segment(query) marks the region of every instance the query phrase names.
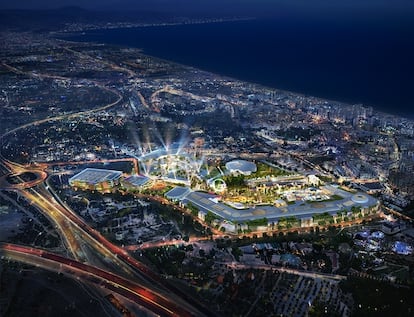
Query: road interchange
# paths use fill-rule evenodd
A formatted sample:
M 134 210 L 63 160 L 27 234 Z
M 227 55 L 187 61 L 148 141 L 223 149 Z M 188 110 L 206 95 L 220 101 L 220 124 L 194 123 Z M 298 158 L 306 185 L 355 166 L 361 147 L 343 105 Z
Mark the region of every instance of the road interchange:
M 124 250 L 111 243 L 97 231 L 91 227 L 65 204 L 59 203 L 48 189 L 44 182 L 48 176 L 44 169 L 35 165 L 23 165 L 10 161 L 4 157 L 0 149 L 0 164 L 5 176 L 1 177 L 0 190 L 16 192 L 45 215 L 52 222 L 59 233 L 71 259 L 43 251 L 16 245 L 12 246 L 3 244 L 1 250 L 17 261 L 33 264 L 33 257 L 44 259 L 48 257 L 49 262 L 54 260 L 62 265 L 75 265 L 78 271 L 84 271 L 101 277 L 107 275 L 108 281 L 103 280 L 106 288 L 133 301 L 135 300 L 151 311 L 162 316 L 196 316 L 213 315 L 207 309 L 131 256 Z M 47 118 L 28 123 L 8 131 L 0 136 L 0 145 L 4 144 L 6 137 L 27 128 L 49 122 L 62 120 L 76 117 L 108 109 L 121 103 L 123 96 L 116 90 L 96 82 L 92 82 L 97 86 L 116 95 L 117 100 L 106 105 L 90 110 Z M 36 179 L 29 182 L 23 180 L 16 184 L 11 184 L 6 181 L 6 177 L 10 175 L 17 177 L 25 172 L 36 174 Z M 102 259 L 101 263 L 109 263 L 106 268 L 99 268 L 93 265 L 93 259 L 89 259 L 83 249 L 85 244 L 95 251 L 94 255 Z M 7 69 L 18 74 L 32 76 L 32 74 L 23 72 L 8 65 L 4 65 Z M 44 78 L 63 79 L 59 76 L 36 74 L 39 79 Z M 111 272 L 115 266 L 122 277 Z M 48 268 L 48 264 L 43 267 Z M 137 288 L 140 292 L 136 293 Z

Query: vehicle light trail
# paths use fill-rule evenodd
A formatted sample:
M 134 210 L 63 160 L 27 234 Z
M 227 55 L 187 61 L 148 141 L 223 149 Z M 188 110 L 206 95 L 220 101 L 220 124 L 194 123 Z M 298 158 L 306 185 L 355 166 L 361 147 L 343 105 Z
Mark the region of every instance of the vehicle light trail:
M 59 269 L 67 275 L 74 277 L 79 276 L 88 281 L 102 285 L 106 288 L 140 304 L 151 311 L 164 316 L 181 316 L 179 317 L 193 316 L 190 312 L 180 307 L 169 299 L 158 294 L 118 275 L 105 271 L 96 267 L 85 264 L 72 259 L 69 259 L 53 253 L 38 249 L 12 244 L 0 243 L 0 253 L 5 257 L 18 261 L 25 262 L 29 259 L 33 264 L 49 270 L 56 271 L 56 263 L 59 263 Z M 20 257 L 24 254 L 24 258 Z
M 33 172 L 38 176 L 35 183 L 25 182 L 24 180 L 20 183 L 0 189 L 17 192 L 52 221 L 60 233 L 72 256 L 79 260 L 85 260 L 81 247 L 85 243 L 98 252 L 95 255 L 105 260 L 109 258 L 116 265 L 119 272 L 126 272 L 130 278 L 139 276 L 149 285 L 147 289 L 135 282 L 106 271 L 80 262 L 74 259 L 70 260 L 62 257 L 59 258 L 61 265 L 70 265 L 61 262 L 69 261 L 76 263 L 75 267 L 79 272 L 83 269 L 91 274 L 96 273 L 97 276 L 108 274 L 108 289 L 113 290 L 117 289 L 119 293 L 123 292 L 126 297 L 139 300 L 137 296 L 145 296 L 147 306 L 150 310 L 163 315 L 171 316 L 212 315 L 207 309 L 195 301 L 188 295 L 168 283 L 162 278 L 143 264 L 133 258 L 124 250 L 114 245 L 110 242 L 97 231 L 91 227 L 65 204 L 57 202 L 54 197 L 46 188 L 43 182 L 47 176 L 44 166 L 26 166 L 13 162 L 3 157 L 0 148 L 0 164 L 6 172 L 19 178 L 20 173 Z M 104 90 L 113 93 L 118 99 L 108 104 L 94 109 L 47 118 L 28 123 L 8 131 L 0 136 L 0 144 L 4 143 L 6 137 L 24 129 L 50 122 L 73 118 L 108 109 L 121 103 L 123 97 L 120 92 L 95 81 L 89 82 Z M 56 257 L 57 255 L 43 251 L 36 251 L 23 247 L 19 250 L 16 245 L 12 249 L 3 245 L 3 252 L 14 252 L 15 257 L 25 255 L 26 258 L 18 260 L 26 263 L 31 261 L 26 256 L 30 255 L 45 260 L 45 256 Z M 30 72 L 24 72 L 5 64 L 3 66 L 16 73 L 32 76 Z M 35 78 L 70 79 L 51 75 L 36 74 Z M 130 293 L 132 287 L 136 287 L 134 292 Z M 139 294 L 135 294 L 137 290 L 141 290 Z M 161 292 L 167 295 L 162 297 Z M 87 270 L 100 270 L 91 272 Z M 69 267 L 74 268 L 74 263 Z M 164 302 L 167 307 L 162 307 Z M 154 299 L 149 298 L 155 295 Z M 135 160 L 135 169 L 137 165 Z

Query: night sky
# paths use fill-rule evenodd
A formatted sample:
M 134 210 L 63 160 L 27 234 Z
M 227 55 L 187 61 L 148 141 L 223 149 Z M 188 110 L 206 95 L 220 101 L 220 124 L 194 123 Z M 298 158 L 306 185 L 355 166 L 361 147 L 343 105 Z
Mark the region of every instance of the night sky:
M 216 13 L 221 11 L 230 12 L 250 12 L 256 14 L 271 14 L 277 11 L 279 8 L 288 6 L 293 8 L 310 10 L 315 9 L 365 10 L 371 12 L 376 12 L 385 10 L 393 10 L 404 11 L 414 9 L 414 1 L 410 0 L 57 0 L 17 0 L 0 0 L 0 9 L 44 9 L 57 8 L 65 6 L 77 6 L 88 9 L 111 10 L 148 10 L 185 12 L 216 11 Z

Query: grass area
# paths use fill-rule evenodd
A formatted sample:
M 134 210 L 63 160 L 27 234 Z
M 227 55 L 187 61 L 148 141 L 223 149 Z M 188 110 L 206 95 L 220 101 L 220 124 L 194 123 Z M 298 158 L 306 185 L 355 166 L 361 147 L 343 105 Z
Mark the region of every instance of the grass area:
M 290 175 L 291 173 L 285 171 L 281 169 L 273 167 L 261 162 L 257 162 L 256 164 L 257 168 L 256 172 L 248 176 L 246 176 L 246 179 L 259 178 L 264 178 L 268 176 L 273 176 L 273 177 Z
M 260 218 L 262 219 L 258 219 L 247 221 L 246 220 L 246 224 L 250 227 L 251 226 L 255 227 L 262 226 L 267 226 L 268 222 L 268 219 L 266 218 Z
M 245 182 L 246 175 L 228 175 L 224 177 L 223 178 L 223 179 L 229 189 L 239 189 L 246 188 L 247 186 Z
M 210 171 L 209 169 L 209 172 L 207 176 L 209 178 L 213 178 L 217 176 L 221 175 L 221 174 L 217 167 L 213 167 Z
M 325 213 L 319 214 L 314 214 L 312 217 L 314 221 L 326 221 L 328 222 L 333 219 L 333 216 L 326 212 Z
M 278 228 L 282 229 L 284 228 L 288 228 L 299 227 L 300 225 L 300 220 L 297 218 L 293 216 L 289 216 L 291 217 L 283 217 L 278 220 Z

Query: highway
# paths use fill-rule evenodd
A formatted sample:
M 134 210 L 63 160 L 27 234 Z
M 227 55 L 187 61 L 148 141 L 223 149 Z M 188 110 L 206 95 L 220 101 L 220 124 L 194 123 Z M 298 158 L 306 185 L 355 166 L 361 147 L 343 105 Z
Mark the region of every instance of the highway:
M 42 250 L 18 245 L 10 244 L 0 243 L 0 254 L 4 257 L 12 260 L 31 264 L 51 271 L 60 272 L 73 278 L 81 278 L 86 281 L 102 286 L 139 304 L 153 312 L 162 316 L 179 316 L 184 317 L 193 315 L 181 307 L 178 307 L 177 304 L 169 299 L 151 291 L 125 278 L 90 265 L 49 252 Z
M 93 262 L 93 260 L 87 258 L 82 246 L 86 244 L 96 251 L 95 255 L 104 260 L 99 263 L 107 263 L 106 267 L 107 271 L 100 269 L 100 274 L 105 271 L 108 275 L 114 268 L 129 277 L 128 279 L 119 280 L 115 290 L 131 299 L 135 295 L 131 295 L 129 291 L 130 285 L 126 281 L 130 282 L 130 280 L 140 281 L 141 288 L 149 290 L 152 289 L 152 293 L 157 295 L 157 298 L 169 298 L 180 305 L 180 312 L 174 316 L 204 315 L 197 309 L 195 309 L 190 305 L 178 297 L 174 293 L 170 295 L 171 287 L 166 290 L 165 285 L 166 281 L 129 255 L 126 251 L 114 245 L 104 238 L 99 232 L 92 228 L 65 205 L 57 202 L 53 196 L 46 188 L 44 184 L 39 184 L 35 188 L 19 189 L 20 195 L 40 210 L 55 224 L 56 228 L 62 237 L 66 247 L 69 252 L 74 258 L 71 262 L 75 263 L 87 261 Z M 7 164 L 8 168 L 13 172 L 21 172 L 21 166 L 15 165 Z M 114 290 L 113 284 L 106 285 L 108 289 Z M 146 307 L 153 308 L 155 312 L 159 312 L 156 307 Z M 193 313 L 186 312 L 186 308 Z M 40 252 L 36 254 L 40 257 Z M 176 309 L 172 309 L 173 313 Z
M 123 249 L 111 243 L 97 231 L 91 227 L 70 209 L 65 204 L 60 204 L 46 188 L 44 184 L 40 184 L 33 188 L 19 190 L 20 194 L 40 210 L 53 222 L 63 238 L 66 246 L 74 258 L 79 261 L 92 261 L 86 257 L 86 253 L 82 249 L 82 245 L 86 244 L 96 251 L 96 256 L 104 259 L 106 263 L 112 263 L 112 266 L 105 268 L 112 272 L 114 266 L 116 266 L 117 270 L 136 281 L 140 280 L 141 285 L 161 297 L 170 298 L 180 305 L 181 309 L 185 309 L 193 315 L 200 316 L 212 314 L 189 296 L 170 284 L 166 280 L 132 257 Z M 9 165 L 9 168 L 13 169 L 13 165 Z
M 38 209 L 54 224 L 62 239 L 72 261 L 44 251 L 30 251 L 22 246 L 19 252 L 18 245 L 8 249 L 9 253 L 13 251 L 15 256 L 19 254 L 20 260 L 27 263 L 31 263 L 27 257 L 29 254 L 44 259 L 47 255 L 50 261 L 54 259 L 64 265 L 72 263 L 71 267 L 76 264 L 77 269 L 104 277 L 112 282 L 104 285 L 109 289 L 113 290 L 126 297 L 136 299 L 143 294 L 147 295 L 145 307 L 158 314 L 170 316 L 198 316 L 213 315 L 208 309 L 192 299 L 189 295 L 184 293 L 144 265 L 132 257 L 124 250 L 114 245 L 103 237 L 99 232 L 92 228 L 67 206 L 58 202 L 47 189 L 44 182 L 47 176 L 44 169 L 47 165 L 38 165 L 24 166 L 6 159 L 2 154 L 0 148 L 0 165 L 5 172 L 16 177 L 25 172 L 34 172 L 37 176 L 36 181 L 28 182 L 21 181 L 15 187 L 9 184 L 0 190 L 16 191 L 30 203 Z M 0 136 L 0 145 L 4 143 L 6 137 L 20 130 L 44 123 L 72 118 L 107 109 L 119 104 L 123 100 L 123 96 L 114 89 L 106 87 L 97 82 L 93 82 L 96 86 L 113 93 L 119 98 L 115 101 L 95 109 L 47 118 L 28 123 L 8 131 Z M 93 255 L 101 259 L 100 263 L 108 263 L 105 268 L 99 269 L 83 262 L 93 262 L 82 249 L 86 245 L 97 252 Z M 3 65 L 11 71 L 29 76 L 34 74 L 22 72 L 8 65 Z M 36 78 L 47 78 L 62 79 L 62 77 L 50 75 L 36 74 Z M 130 293 L 134 286 L 140 288 L 141 293 Z M 121 277 L 112 273 L 114 271 L 129 277 L 127 278 Z

